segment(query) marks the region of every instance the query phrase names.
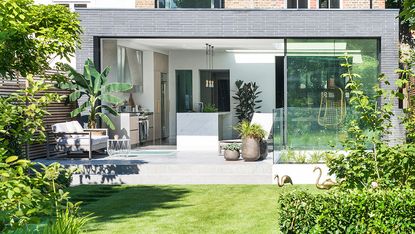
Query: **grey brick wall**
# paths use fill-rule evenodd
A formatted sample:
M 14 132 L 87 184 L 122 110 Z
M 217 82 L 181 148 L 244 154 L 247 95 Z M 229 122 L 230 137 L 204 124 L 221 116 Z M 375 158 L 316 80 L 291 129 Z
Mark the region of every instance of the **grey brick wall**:
M 279 38 L 301 37 L 310 38 L 344 38 L 375 37 L 381 39 L 381 70 L 391 81 L 397 77 L 394 71 L 398 66 L 398 59 L 399 41 L 398 37 L 399 23 L 397 19 L 398 11 L 390 9 L 386 10 L 228 10 L 224 9 L 190 10 L 169 10 L 153 9 L 149 10 L 139 9 L 78 9 L 84 31 L 82 49 L 77 52 L 77 68 L 81 67 L 86 58 L 93 58 L 93 37 L 185 37 L 251 38 L 256 37 Z M 394 142 L 403 136 L 403 129 L 399 124 L 399 120 L 394 118 L 391 138 Z M 395 112 L 399 112 L 396 102 Z

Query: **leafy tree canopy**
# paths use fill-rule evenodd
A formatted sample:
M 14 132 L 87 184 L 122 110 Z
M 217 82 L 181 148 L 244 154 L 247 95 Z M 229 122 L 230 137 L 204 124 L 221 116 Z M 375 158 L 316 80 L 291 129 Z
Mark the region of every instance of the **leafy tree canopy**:
M 404 0 L 402 5 L 403 7 L 400 16 L 401 16 L 404 23 L 408 23 L 410 28 L 410 29 L 414 30 L 415 28 L 415 1 L 411 0 Z
M 82 31 L 79 20 L 77 19 L 78 15 L 69 11 L 66 7 L 59 5 L 35 5 L 33 0 L 0 0 L 0 76 L 13 79 L 18 75 L 26 76 L 28 74 L 42 74 L 45 70 L 50 69 L 50 61 L 55 58 L 65 58 L 69 60 L 69 57 L 74 54 L 76 47 L 80 45 L 80 35 Z

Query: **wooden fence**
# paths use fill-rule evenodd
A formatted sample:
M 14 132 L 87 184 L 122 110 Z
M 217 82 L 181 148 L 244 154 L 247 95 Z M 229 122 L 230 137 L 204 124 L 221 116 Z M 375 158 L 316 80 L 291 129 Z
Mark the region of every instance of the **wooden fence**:
M 69 114 L 73 108 L 70 104 L 66 104 L 64 101 L 60 103 L 53 103 L 47 107 L 47 111 L 51 114 L 44 118 L 45 125 L 49 138 L 47 142 L 49 142 L 49 146 L 46 142 L 45 143 L 28 145 L 26 148 L 27 150 L 26 155 L 31 159 L 42 158 L 47 156 L 48 150 L 48 146 L 49 148 L 50 156 L 56 156 L 60 153 L 53 150 L 54 140 L 51 133 L 51 125 L 56 123 L 70 121 L 71 119 Z M 19 77 L 21 78 L 10 80 L 0 78 L 0 96 L 7 96 L 14 92 L 25 88 L 26 84 L 25 78 Z M 52 88 L 46 92 L 40 93 L 37 95 L 40 96 L 46 93 L 57 93 L 60 95 L 68 95 L 69 91 L 56 88 Z M 49 71 L 49 74 L 56 73 L 56 71 Z M 40 77 L 35 77 L 34 80 L 40 80 Z M 53 84 L 52 81 L 46 80 L 46 82 Z

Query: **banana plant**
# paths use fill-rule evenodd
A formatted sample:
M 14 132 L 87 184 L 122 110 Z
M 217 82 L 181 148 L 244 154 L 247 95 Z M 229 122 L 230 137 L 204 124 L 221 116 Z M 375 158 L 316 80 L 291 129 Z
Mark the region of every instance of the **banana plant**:
M 118 92 L 124 92 L 132 89 L 132 85 L 127 83 L 108 83 L 108 75 L 111 68 L 106 66 L 102 73 L 97 71 L 93 62 L 88 58 L 84 66 L 83 74 L 77 72 L 74 68 L 67 66 L 69 73 L 69 80 L 63 84 L 60 85 L 61 88 L 68 89 L 73 91 L 68 97 L 69 101 L 74 102 L 86 96 L 88 100 L 70 113 L 71 117 L 75 117 L 86 111 L 89 111 L 88 122 L 88 128 L 96 128 L 96 125 L 98 117 L 111 129 L 115 129 L 115 127 L 111 120 L 106 113 L 102 112 L 104 111 L 117 117 L 118 113 L 111 105 L 120 105 L 124 100 L 111 94 Z

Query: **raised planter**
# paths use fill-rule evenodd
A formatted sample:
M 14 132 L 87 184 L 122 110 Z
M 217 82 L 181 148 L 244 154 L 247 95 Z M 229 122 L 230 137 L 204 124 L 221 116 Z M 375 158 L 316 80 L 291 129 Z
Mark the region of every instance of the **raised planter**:
M 321 180 L 328 178 L 335 178 L 328 175 L 328 167 L 323 163 L 310 164 L 306 163 L 301 164 L 299 163 L 283 163 L 279 164 L 274 164 L 272 169 L 272 173 L 273 177 L 278 174 L 280 178 L 284 175 L 288 175 L 292 178 L 293 184 L 315 184 L 319 173 L 313 171 L 316 166 L 321 168 L 323 173 L 322 174 Z M 273 183 L 277 184 L 277 181 L 273 181 Z

